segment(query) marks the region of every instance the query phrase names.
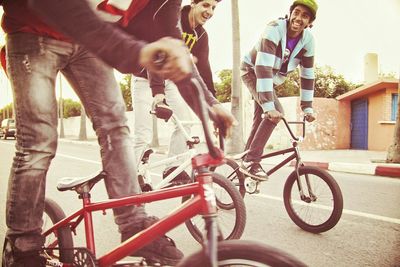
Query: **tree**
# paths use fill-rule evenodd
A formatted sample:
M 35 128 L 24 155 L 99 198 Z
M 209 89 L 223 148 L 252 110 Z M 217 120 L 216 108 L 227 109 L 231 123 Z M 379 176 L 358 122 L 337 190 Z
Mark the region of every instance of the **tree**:
M 3 107 L 3 109 L 0 109 L 0 116 L 1 120 L 8 118 L 13 118 L 14 114 L 14 112 L 13 103 L 10 103 Z
M 220 82 L 219 83 L 215 83 L 216 95 L 217 98 L 219 102 L 223 103 L 232 101 L 231 100 L 232 94 L 232 89 L 231 91 L 232 85 L 232 70 L 228 69 L 225 69 L 218 72 L 218 76 L 220 80 Z
M 123 78 L 119 83 L 125 103 L 127 112 L 128 111 L 132 111 L 133 109 L 132 103 L 131 86 L 132 75 L 128 74 L 123 77 Z
M 233 55 L 232 85 L 231 106 L 231 111 L 233 115 L 236 119 L 239 122 L 237 126 L 233 126 L 232 132 L 232 136 L 230 141 L 227 145 L 227 152 L 232 153 L 237 153 L 242 151 L 244 146 L 243 138 L 242 119 L 243 107 L 242 102 L 240 73 L 240 69 L 239 69 L 241 57 L 240 56 L 240 32 L 239 13 L 239 9 L 238 0 L 231 0 L 232 24 L 232 33 Z
M 330 98 L 334 98 L 358 87 L 358 85 L 346 81 L 342 75 L 334 73 L 333 69 L 329 66 L 325 66 L 321 67 L 315 67 L 315 74 L 316 78 L 315 81 L 314 96 L 317 97 Z M 287 96 L 299 96 L 299 90 L 300 86 L 299 69 L 289 74 L 287 78 L 284 83 L 279 86 L 275 87 L 278 97 Z
M 81 106 L 80 102 L 75 101 L 71 99 L 63 99 L 64 113 L 64 118 L 67 118 L 81 115 Z
M 63 93 L 62 86 L 62 81 L 61 74 L 59 74 L 60 88 L 59 104 L 58 115 L 59 113 L 60 127 L 60 131 L 59 136 L 60 138 L 64 138 L 65 137 L 64 124 L 64 111 L 63 113 L 64 108 L 62 94 Z
M 398 94 L 397 113 L 396 122 L 393 140 L 392 145 L 389 147 L 386 161 L 390 163 L 400 163 L 400 76 L 399 74 Z
M 315 94 L 314 92 L 314 97 L 334 98 L 360 86 L 359 84 L 354 84 L 345 80 L 342 75 L 334 73 L 331 67 L 327 66 L 322 67 L 316 67 Z M 300 81 L 298 69 L 289 74 L 284 83 L 275 87 L 278 97 L 299 96 Z M 231 94 L 231 87 L 228 82 L 232 80 L 232 71 L 227 69 L 221 71 L 218 75 L 222 82 L 216 84 L 217 96 L 219 101 L 224 102 L 230 101 L 227 95 Z M 387 78 L 387 75 L 383 76 Z

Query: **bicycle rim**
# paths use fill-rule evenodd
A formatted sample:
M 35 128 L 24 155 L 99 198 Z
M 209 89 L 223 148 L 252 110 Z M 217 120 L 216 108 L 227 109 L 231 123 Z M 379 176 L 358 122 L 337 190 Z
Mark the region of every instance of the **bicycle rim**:
M 291 255 L 285 252 L 258 242 L 243 240 L 230 240 L 226 241 L 223 241 L 218 244 L 218 267 L 233 267 L 264 267 L 268 266 L 277 267 L 304 267 L 306 265 Z M 185 258 L 177 267 L 194 267 L 207 266 L 207 258 L 202 250 Z
M 246 193 L 246 189 L 244 183 L 245 178 L 243 174 L 239 169 L 240 166 L 239 166 L 237 162 L 231 159 L 225 159 L 225 164 L 223 164 L 219 166 L 210 168 L 211 171 L 219 174 L 232 182 L 239 191 L 242 197 L 244 197 Z M 233 208 L 232 206 L 228 207 L 227 205 L 225 208 Z
M 233 203 L 234 209 L 222 209 L 217 202 L 218 211 L 218 215 L 217 219 L 220 232 L 224 239 L 236 239 L 240 238 L 244 230 L 246 222 L 246 211 L 243 199 L 231 182 L 217 174 L 212 172 L 213 180 L 213 187 L 218 201 Z M 198 242 L 202 242 L 203 233 L 202 232 L 205 228 L 205 223 L 202 216 L 198 215 L 185 222 L 186 225 L 189 231 Z M 182 201 L 186 201 L 190 197 L 184 197 Z
M 326 231 L 334 227 L 340 219 L 343 208 L 343 201 L 340 189 L 336 182 L 330 174 L 323 170 L 313 167 L 306 166 L 299 169 L 299 181 L 302 187 L 305 199 L 301 199 L 295 172 L 290 175 L 284 187 L 284 199 L 285 207 L 291 219 L 302 229 L 314 233 L 318 233 Z

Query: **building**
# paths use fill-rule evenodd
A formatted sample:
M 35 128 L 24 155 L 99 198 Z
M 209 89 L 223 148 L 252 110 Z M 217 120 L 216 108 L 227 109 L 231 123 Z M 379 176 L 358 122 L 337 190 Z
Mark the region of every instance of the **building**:
M 343 131 L 349 133 L 342 137 L 344 138 L 342 145 L 346 148 L 357 149 L 380 150 L 387 150 L 392 143 L 394 134 L 397 112 L 399 80 L 395 79 L 380 79 L 360 87 L 337 97 L 340 119 L 340 124 Z

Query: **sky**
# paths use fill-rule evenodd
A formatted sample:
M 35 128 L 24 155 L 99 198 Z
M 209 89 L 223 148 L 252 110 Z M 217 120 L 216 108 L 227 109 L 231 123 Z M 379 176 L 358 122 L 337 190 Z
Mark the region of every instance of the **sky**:
M 331 66 L 335 73 L 343 75 L 349 82 L 360 83 L 364 82 L 364 58 L 367 53 L 378 53 L 378 70 L 382 73 L 394 73 L 398 78 L 400 70 L 400 36 L 399 32 L 400 20 L 400 0 L 317 0 L 319 7 L 312 31 L 316 41 L 315 61 L 317 66 Z M 292 0 L 239 0 L 240 33 L 241 39 L 240 43 L 242 56 L 256 43 L 266 24 L 271 21 L 288 14 Z M 210 54 L 210 64 L 216 78 L 219 70 L 232 68 L 231 0 L 222 0 L 218 5 L 212 18 L 205 25 L 209 36 Z M 11 89 L 2 71 L 0 77 L 0 108 L 11 101 Z M 77 98 L 72 91 L 64 89 L 63 98 Z M 183 0 L 183 4 L 189 4 L 190 0 Z M 117 72 L 117 78 L 122 77 Z

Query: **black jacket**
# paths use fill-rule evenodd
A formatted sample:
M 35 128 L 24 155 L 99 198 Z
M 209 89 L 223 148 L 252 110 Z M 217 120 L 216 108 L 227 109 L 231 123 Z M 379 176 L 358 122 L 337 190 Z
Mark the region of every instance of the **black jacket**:
M 95 54 L 105 62 L 119 71 L 123 73 L 141 74 L 142 69 L 139 65 L 139 52 L 146 42 L 151 42 L 158 39 L 163 36 L 171 36 L 180 39 L 181 35 L 178 26 L 178 19 L 181 0 L 150 0 L 144 9 L 137 15 L 132 20 L 126 27 L 118 27 L 114 24 L 107 23 L 99 18 L 91 9 L 86 1 L 78 0 L 59 1 L 51 0 L 28 0 L 30 7 L 40 15 L 43 20 L 78 43 L 82 45 Z M 182 81 L 176 84 L 182 96 L 185 100 L 194 110 L 198 114 L 191 95 L 190 84 L 186 81 Z M 212 105 L 218 102 L 207 89 L 203 81 L 199 80 L 202 85 L 205 98 L 208 104 Z
M 189 20 L 189 16 L 190 6 L 189 5 L 182 7 L 181 14 L 181 25 L 183 34 L 183 38 L 186 44 L 189 48 L 191 52 L 197 59 L 196 65 L 198 70 L 208 89 L 215 96 L 216 91 L 215 91 L 209 59 L 209 48 L 208 35 L 206 31 L 202 25 L 198 25 L 194 30 L 190 27 Z

